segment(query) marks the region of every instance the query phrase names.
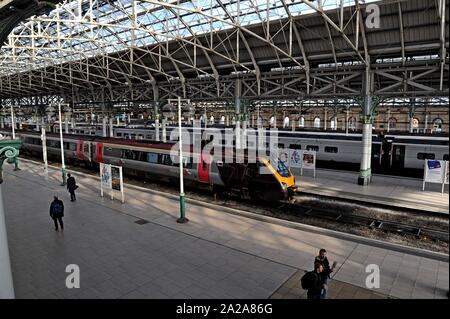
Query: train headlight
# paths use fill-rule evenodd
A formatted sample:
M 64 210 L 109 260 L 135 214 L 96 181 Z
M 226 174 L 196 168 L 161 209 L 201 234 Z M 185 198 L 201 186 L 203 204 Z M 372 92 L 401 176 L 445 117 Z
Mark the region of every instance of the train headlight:
M 286 191 L 287 187 L 286 183 L 283 182 L 281 183 L 283 191 Z

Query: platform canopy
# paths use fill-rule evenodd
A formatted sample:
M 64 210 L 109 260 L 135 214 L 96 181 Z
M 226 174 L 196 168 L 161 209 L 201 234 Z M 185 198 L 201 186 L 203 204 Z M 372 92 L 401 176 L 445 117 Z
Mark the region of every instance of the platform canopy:
M 70 103 L 84 103 L 110 101 L 158 101 L 179 96 L 201 101 L 235 98 L 237 78 L 243 98 L 269 100 L 273 99 L 340 98 L 361 95 L 365 75 L 372 77 L 373 95 L 396 97 L 436 97 L 448 95 L 448 1 L 398 0 L 394 1 L 356 0 L 167 0 L 66 0 L 48 14 L 34 16 L 19 24 L 9 36 L 0 50 L 0 98 L 4 103 L 14 101 L 23 104 L 45 104 L 55 100 L 63 100 Z

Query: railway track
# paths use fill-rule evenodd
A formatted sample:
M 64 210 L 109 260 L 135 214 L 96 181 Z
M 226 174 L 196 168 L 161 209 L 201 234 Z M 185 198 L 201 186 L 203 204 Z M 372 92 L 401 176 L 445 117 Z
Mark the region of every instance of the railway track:
M 436 229 L 398 222 L 354 214 L 348 213 L 348 214 L 331 210 L 292 203 L 284 203 L 279 209 L 296 215 L 315 218 L 345 224 L 358 225 L 356 226 L 366 227 L 371 230 L 387 232 L 407 236 L 413 236 L 418 239 L 428 238 L 429 239 L 442 241 L 448 243 L 449 241 L 449 232 L 440 229 Z

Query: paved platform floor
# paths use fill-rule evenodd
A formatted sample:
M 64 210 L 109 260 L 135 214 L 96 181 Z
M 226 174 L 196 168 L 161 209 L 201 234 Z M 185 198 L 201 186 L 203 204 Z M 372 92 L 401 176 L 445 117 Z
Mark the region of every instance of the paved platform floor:
M 391 176 L 373 175 L 371 184 L 364 187 L 357 184 L 358 173 L 342 171 L 322 169 L 317 169 L 315 179 L 312 171 L 303 170 L 303 176 L 296 174 L 296 181 L 299 187 L 299 191 L 308 194 L 314 194 L 356 200 L 370 203 L 383 204 L 387 204 L 393 206 L 449 214 L 449 187 L 445 184 L 444 193 L 441 192 L 441 184 L 433 184 L 427 183 L 424 191 L 422 191 L 422 179 Z
M 331 259 L 340 262 L 332 280 L 353 291 L 365 287 L 366 265 L 374 263 L 380 266 L 381 288 L 372 290 L 373 295 L 403 298 L 445 298 L 449 285 L 449 263 L 369 246 L 222 212 L 218 209 L 212 209 L 187 203 L 187 212 L 190 222 L 182 225 L 175 223 L 178 216 L 178 199 L 125 186 L 126 204 L 99 197 L 99 180 L 95 177 L 74 173 L 79 187 L 77 202 L 70 202 L 68 194 L 60 184 L 60 172 L 50 169 L 48 181 L 44 179 L 42 165 L 22 161 L 20 171 L 14 173 L 12 165 L 4 165 L 4 181 L 2 185 L 15 289 L 18 298 L 270 298 L 298 272 L 311 269 L 313 259 L 319 248 L 325 247 L 329 252 Z M 54 231 L 48 208 L 54 194 L 58 194 L 64 201 L 66 207 L 64 232 Z M 81 273 L 81 289 L 67 289 L 65 285 L 67 264 L 79 265 Z M 330 297 L 340 293 L 330 291 Z

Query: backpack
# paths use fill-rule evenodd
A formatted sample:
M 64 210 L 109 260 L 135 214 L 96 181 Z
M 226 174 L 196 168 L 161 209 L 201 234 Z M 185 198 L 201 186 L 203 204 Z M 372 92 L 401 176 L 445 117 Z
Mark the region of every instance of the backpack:
M 316 273 L 315 275 L 314 271 L 309 271 L 302 276 L 301 281 L 301 286 L 304 290 L 308 290 L 312 288 L 314 282 L 317 278 Z
M 53 205 L 53 214 L 57 216 L 61 216 L 63 213 L 63 207 L 61 203 L 59 202 L 55 202 Z

